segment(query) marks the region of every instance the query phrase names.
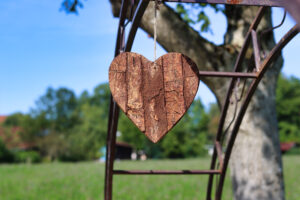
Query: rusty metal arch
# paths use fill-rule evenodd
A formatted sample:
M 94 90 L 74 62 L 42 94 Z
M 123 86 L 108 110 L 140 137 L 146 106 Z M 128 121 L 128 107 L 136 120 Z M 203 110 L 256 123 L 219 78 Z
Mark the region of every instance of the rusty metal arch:
M 213 157 L 212 155 L 211 165 L 209 170 L 170 170 L 166 171 L 156 170 L 113 170 L 116 138 L 116 134 L 119 115 L 119 108 L 111 95 L 110 102 L 110 108 L 108 126 L 105 177 L 105 187 L 104 200 L 112 200 L 113 179 L 113 175 L 121 174 L 126 175 L 159 175 L 163 174 L 168 175 L 173 174 L 182 175 L 196 175 L 205 174 L 209 175 L 206 200 L 212 200 L 212 189 L 214 177 L 218 175 L 218 180 L 215 193 L 215 200 L 221 200 L 223 187 L 228 164 L 234 143 L 240 127 L 243 118 L 250 101 L 260 81 L 270 65 L 276 58 L 280 52 L 298 33 L 300 29 L 300 0 L 295 0 L 289 1 L 287 5 L 283 0 L 192 0 L 164 0 L 164 2 L 199 3 L 221 4 L 261 6 L 245 37 L 245 40 L 241 50 L 238 55 L 233 72 L 203 71 L 199 71 L 199 76 L 205 76 L 231 78 L 231 82 L 227 92 L 227 96 L 223 105 L 217 135 L 215 139 Z M 287 9 L 296 20 L 298 24 L 291 28 L 273 48 L 264 60 L 260 60 L 259 53 L 259 45 L 256 30 L 260 22 L 267 7 L 286 7 Z M 119 18 L 119 23 L 115 51 L 115 57 L 122 52 L 130 52 L 132 47 L 135 36 L 142 17 L 150 1 L 151 0 L 140 0 L 133 15 L 132 22 L 127 39 L 125 41 L 125 22 L 127 10 L 130 6 L 132 10 L 134 1 L 122 0 L 122 3 Z M 250 85 L 246 91 L 246 95 L 237 113 L 225 151 L 223 152 L 222 147 L 225 121 L 230 101 L 230 97 L 233 92 L 235 84 L 239 78 L 251 79 Z M 241 71 L 242 63 L 245 57 L 246 52 L 252 42 L 253 47 L 254 67 L 253 72 L 246 73 Z

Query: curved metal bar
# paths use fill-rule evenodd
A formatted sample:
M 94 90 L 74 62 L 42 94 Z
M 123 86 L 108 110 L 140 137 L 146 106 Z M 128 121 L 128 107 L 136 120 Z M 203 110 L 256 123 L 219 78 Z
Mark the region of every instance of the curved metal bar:
M 117 126 L 119 114 L 119 108 L 116 103 L 113 99 L 112 95 L 110 95 L 110 107 L 108 125 L 107 133 L 106 150 L 106 155 L 105 176 L 104 197 L 105 200 L 112 200 L 112 196 L 113 170 L 114 158 L 115 148 L 116 136 Z M 123 47 L 124 37 L 124 25 L 126 12 L 128 4 L 128 0 L 123 0 L 122 2 L 120 14 L 119 18 L 120 18 L 119 22 L 115 51 L 115 56 L 117 56 L 120 52 Z
M 241 107 L 231 134 L 225 154 L 225 156 L 223 166 L 216 194 L 216 200 L 220 200 L 221 198 L 224 182 L 225 177 L 230 157 L 235 140 L 240 126 L 245 113 L 252 97 L 259 83 L 267 69 L 274 60 L 285 46 L 293 37 L 297 35 L 299 31 L 298 30 L 296 26 L 294 26 L 290 31 L 286 33 L 286 34 L 277 44 L 271 51 L 267 58 L 264 60 L 260 67 L 261 71 L 260 71 L 257 79 L 253 80 L 248 90 L 248 92 L 243 103 Z
M 129 33 L 126 43 L 125 49 L 125 53 L 126 52 L 132 51 L 131 50 L 136 33 L 141 20 L 144 13 L 150 1 L 140 0 L 135 12 L 132 22 L 132 24 Z
M 235 5 L 254 6 L 264 6 L 279 7 L 283 7 L 284 1 L 285 0 L 278 0 L 274 1 L 270 0 L 162 0 L 165 2 L 171 2 L 190 3 L 201 3 L 218 4 Z M 151 0 L 154 1 L 156 0 Z
M 234 72 L 235 72 L 239 71 L 242 65 L 242 62 L 246 54 L 246 52 L 250 44 L 251 35 L 251 31 L 257 29 L 258 25 L 260 22 L 266 9 L 266 7 L 260 7 L 259 11 L 254 20 L 250 26 L 245 38 L 245 41 L 239 54 L 236 61 L 234 68 Z M 227 115 L 227 111 L 229 106 L 229 100 L 233 90 L 236 80 L 236 78 L 233 78 L 228 89 L 225 101 L 222 110 L 219 125 L 217 134 L 216 139 L 216 141 L 221 142 L 222 135 L 225 121 Z M 207 194 L 206 199 L 209 200 L 211 199 L 212 188 L 213 182 L 213 175 L 210 175 L 209 177 L 207 189 Z M 217 156 L 217 150 L 218 149 L 214 148 L 211 164 L 210 169 L 215 169 L 216 162 Z
M 117 104 L 110 95 L 110 106 L 108 126 L 107 137 L 106 163 L 105 170 L 105 177 L 104 200 L 112 200 L 113 178 L 113 172 L 114 156 L 115 150 L 116 134 L 120 109 Z M 149 2 L 141 0 L 140 1 L 135 13 L 132 24 L 126 44 L 125 51 L 130 51 L 132 46 L 135 35 L 140 21 Z M 115 57 L 123 50 L 124 46 L 124 37 L 125 33 L 124 26 L 128 4 L 128 0 L 123 0 L 122 2 L 120 14 L 119 19 L 120 17 L 119 23 L 116 44 L 115 53 Z
M 119 50 L 123 47 L 121 47 L 122 43 L 121 40 L 124 40 L 122 36 L 124 35 L 124 25 L 126 17 L 127 8 L 128 6 L 128 1 L 130 0 L 123 0 L 122 3 L 120 12 L 119 21 L 117 36 L 115 50 L 115 56 L 114 54 L 115 58 L 120 52 Z

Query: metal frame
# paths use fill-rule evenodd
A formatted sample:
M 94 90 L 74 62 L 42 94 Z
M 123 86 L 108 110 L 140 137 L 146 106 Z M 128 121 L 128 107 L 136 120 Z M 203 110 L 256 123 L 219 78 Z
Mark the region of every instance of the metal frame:
M 260 50 L 256 30 L 262 18 L 266 8 L 270 6 L 285 7 L 284 0 L 192 0 L 165 0 L 165 2 L 200 3 L 243 5 L 261 6 L 256 17 L 250 27 L 245 37 L 245 40 L 241 50 L 238 55 L 233 72 L 203 71 L 199 71 L 199 77 L 205 76 L 231 78 L 231 82 L 227 92 L 227 96 L 223 105 L 217 135 L 215 140 L 213 156 L 212 155 L 211 165 L 209 170 L 122 170 L 114 170 L 114 160 L 116 137 L 119 113 L 119 108 L 111 95 L 108 128 L 106 157 L 105 180 L 105 191 L 104 196 L 105 200 L 112 200 L 113 179 L 113 175 L 175 175 L 209 175 L 206 200 L 212 200 L 213 179 L 217 176 L 218 180 L 215 193 L 215 200 L 221 200 L 222 192 L 226 173 L 233 146 L 240 126 L 250 101 L 258 85 L 264 74 L 270 65 L 277 57 L 281 51 L 285 46 L 299 31 L 296 26 L 290 29 L 286 34 L 273 48 L 263 61 L 260 58 Z M 125 21 L 128 8 L 133 9 L 134 1 L 124 0 L 122 2 L 119 18 L 119 24 L 115 52 L 115 56 L 119 55 L 122 51 L 130 52 L 141 19 L 148 5 L 150 0 L 140 0 L 136 8 L 134 13 L 130 30 L 126 42 L 125 41 Z M 226 148 L 224 154 L 222 149 L 223 139 L 223 131 L 226 117 L 230 102 L 230 98 L 234 90 L 236 82 L 239 78 L 251 79 L 250 85 L 247 90 L 244 98 L 233 124 Z M 242 63 L 244 59 L 251 42 L 253 47 L 253 56 L 255 68 L 252 72 L 247 73 L 241 72 L 242 68 Z M 300 25 L 300 0 L 293 0 L 289 1 L 294 7 L 286 6 Z

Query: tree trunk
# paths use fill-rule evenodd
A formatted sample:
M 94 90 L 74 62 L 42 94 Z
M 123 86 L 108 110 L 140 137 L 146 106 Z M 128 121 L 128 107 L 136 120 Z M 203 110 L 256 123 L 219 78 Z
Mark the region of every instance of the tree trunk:
M 233 184 L 234 196 L 236 200 L 284 200 L 284 195 L 283 174 L 277 125 L 277 120 L 275 106 L 275 91 L 277 79 L 283 62 L 281 56 L 269 69 L 256 91 L 248 108 L 238 134 L 231 158 L 230 167 L 231 175 Z M 218 46 L 211 43 L 202 37 L 185 22 L 181 19 L 179 15 L 166 5 L 161 5 L 157 18 L 157 41 L 169 52 L 180 52 L 190 57 L 197 65 L 200 70 L 228 71 L 232 71 L 237 54 L 241 47 L 244 41 L 244 37 L 249 27 L 257 12 L 258 8 L 249 6 L 226 6 L 225 11 L 228 21 L 228 26 L 224 44 Z M 228 86 L 230 80 L 223 78 L 204 78 L 200 79 L 210 88 L 215 95 L 220 106 L 224 103 Z M 142 29 L 153 36 L 153 24 L 154 20 L 153 5 L 154 4 L 150 3 L 143 17 L 140 25 Z M 269 50 L 275 44 L 272 32 L 262 37 L 262 46 L 265 51 Z M 264 29 L 271 26 L 271 13 L 269 9 L 260 25 L 259 29 Z M 110 0 L 113 10 L 114 16 L 118 16 L 120 8 L 120 0 Z M 234 106 L 230 106 L 227 118 L 227 125 L 232 118 Z
M 230 168 L 232 180 L 235 199 L 240 200 L 250 199 L 271 200 L 284 199 L 284 193 L 283 174 L 276 113 L 275 102 L 275 93 L 277 80 L 283 63 L 282 57 L 279 57 L 275 63 L 268 70 L 256 91 L 248 108 L 240 128 L 231 157 Z M 228 29 L 225 38 L 225 42 L 234 45 L 241 46 L 242 42 L 241 38 L 244 34 L 254 17 L 258 8 L 254 7 L 234 8 L 227 5 L 225 13 L 228 19 Z M 275 44 L 272 31 L 271 33 L 262 38 L 262 45 L 265 50 L 271 49 Z M 261 23 L 260 29 L 264 29 L 271 25 L 271 13 L 269 9 L 265 17 Z M 233 112 L 233 106 L 230 106 L 228 120 L 230 120 Z

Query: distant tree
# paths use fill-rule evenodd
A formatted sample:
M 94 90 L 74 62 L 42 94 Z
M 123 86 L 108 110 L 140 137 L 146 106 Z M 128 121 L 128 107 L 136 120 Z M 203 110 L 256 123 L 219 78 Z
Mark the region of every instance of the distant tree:
M 42 156 L 46 156 L 51 160 L 66 160 L 70 161 L 87 160 L 95 159 L 98 155 L 99 149 L 105 145 L 107 129 L 107 122 L 110 97 L 109 87 L 107 83 L 97 85 L 91 95 L 85 90 L 78 99 L 72 90 L 65 88 L 57 88 L 59 89 L 48 88 L 45 93 L 39 98 L 29 114 L 16 113 L 7 117 L 4 125 L 9 131 L 11 127 L 20 127 L 20 134 L 25 141 L 35 142 Z
M 188 111 L 183 117 L 177 125 L 163 138 L 158 143 L 154 144 L 149 141 L 145 136 L 122 112 L 119 120 L 119 124 L 118 129 L 121 133 L 120 140 L 127 142 L 131 144 L 138 150 L 144 150 L 149 157 L 154 158 L 159 158 L 163 157 L 168 158 L 179 158 L 200 156 L 205 155 L 206 151 L 204 150 L 204 146 L 207 141 L 207 131 L 208 117 L 202 104 L 200 99 L 196 99 L 191 106 Z
M 291 76 L 292 77 L 287 77 L 281 74 L 278 81 L 276 92 L 276 107 L 279 125 L 280 140 L 283 142 L 287 142 L 294 141 L 300 142 L 300 80 L 295 77 Z
M 4 124 L 6 126 L 20 126 L 20 124 L 22 124 L 24 120 L 25 115 L 21 113 L 17 112 L 19 113 L 15 113 L 9 116 L 5 119 Z
M 105 145 L 107 130 L 107 114 L 102 106 L 91 105 L 87 103 L 80 107 L 80 123 L 79 123 L 71 129 L 70 128 L 68 136 L 66 139 L 68 143 L 68 150 L 65 155 L 65 159 L 76 160 L 76 159 L 81 160 L 88 160 L 95 159 L 98 155 L 100 148 Z
M 25 141 L 33 142 L 40 133 L 41 135 L 41 127 L 47 127 L 48 122 L 42 116 L 38 116 L 34 118 L 29 114 L 17 113 L 15 113 L 7 117 L 3 125 L 12 135 L 11 130 L 17 127 L 19 128 L 17 134 L 20 134 L 22 140 Z
M 207 114 L 209 118 L 208 129 L 207 131 L 208 135 L 208 137 L 207 135 L 209 141 L 213 141 L 213 140 L 215 137 L 218 129 L 220 114 L 220 110 L 217 104 L 218 103 L 213 103 L 209 105 L 209 109 Z
M 102 84 L 98 84 L 100 85 L 96 86 L 93 92 L 93 94 L 94 95 L 90 96 L 90 102 L 89 100 L 90 105 L 99 106 L 99 107 L 101 106 L 104 112 L 103 118 L 104 117 L 108 117 L 109 108 L 110 102 L 110 91 L 108 83 L 104 83 Z
M 50 130 L 46 136 L 41 137 L 37 140 L 39 149 L 42 155 L 43 156 L 47 158 L 48 158 L 49 161 L 53 161 L 57 160 L 64 155 L 68 148 L 66 140 L 66 136 L 63 134 L 58 133 L 52 130 Z
M 118 130 L 121 134 L 122 135 L 118 138 L 117 139 L 131 144 L 132 145 L 133 145 L 136 150 L 144 150 L 146 145 L 149 143 L 147 143 L 147 139 L 145 136 L 132 122 L 121 110 L 118 126 Z
M 60 88 L 56 90 L 52 88 L 48 88 L 45 95 L 41 96 L 36 103 L 36 107 L 33 109 L 31 114 L 36 118 L 42 117 L 45 120 L 49 122 L 48 127 L 56 131 L 61 132 L 69 129 L 73 127 L 76 123 L 78 118 L 74 115 L 77 104 L 77 100 L 75 95 L 73 91 L 69 89 L 65 88 Z
M 206 136 L 208 128 L 209 118 L 201 101 L 200 98 L 198 98 L 193 101 L 193 102 L 187 113 L 187 114 L 189 118 L 190 122 L 188 122 L 189 126 L 189 128 L 193 134 L 199 134 L 204 133 Z

